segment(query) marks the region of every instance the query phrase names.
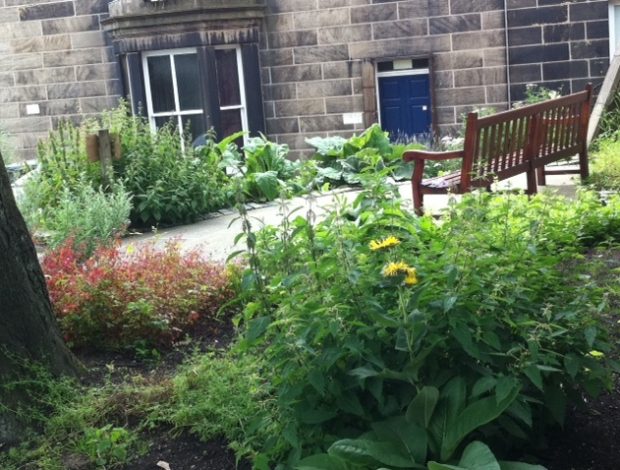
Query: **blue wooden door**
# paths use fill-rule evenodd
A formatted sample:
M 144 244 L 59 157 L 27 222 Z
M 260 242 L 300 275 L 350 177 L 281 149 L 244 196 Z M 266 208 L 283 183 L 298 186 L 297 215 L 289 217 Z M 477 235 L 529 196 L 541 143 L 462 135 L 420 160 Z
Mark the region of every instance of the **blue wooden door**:
M 419 136 L 431 132 L 431 116 L 430 83 L 428 74 L 413 75 L 379 78 L 379 92 L 382 128 L 390 133 L 391 138 Z

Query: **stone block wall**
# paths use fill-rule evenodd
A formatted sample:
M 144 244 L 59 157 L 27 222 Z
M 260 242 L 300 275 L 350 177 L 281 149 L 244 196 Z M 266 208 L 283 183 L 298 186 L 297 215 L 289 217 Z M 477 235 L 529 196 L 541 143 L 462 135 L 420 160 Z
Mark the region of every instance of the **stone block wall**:
M 59 1 L 25 0 L 0 0 L 0 127 L 11 135 L 18 158 L 34 158 L 38 139 L 47 135 L 50 129 L 61 119 L 78 120 L 116 105 L 121 94 L 120 72 L 108 39 L 101 28 L 101 21 L 107 16 L 108 0 L 81 0 Z M 27 105 L 39 105 L 39 114 L 28 114 Z
M 293 158 L 307 154 L 306 137 L 352 134 L 377 121 L 376 62 L 407 58 L 429 58 L 431 68 L 433 119 L 437 132 L 446 133 L 460 126 L 461 116 L 475 107 L 506 108 L 509 99 L 507 67 L 510 72 L 510 99 L 521 100 L 527 83 L 542 83 L 567 93 L 583 89 L 585 82 L 601 83 L 608 67 L 608 0 L 507 0 L 509 68 L 506 59 L 506 31 L 504 23 L 504 0 L 265 0 L 266 10 L 260 37 L 260 63 L 267 135 L 291 147 Z M 120 68 L 102 24 L 108 16 L 108 0 L 0 0 L 0 127 L 13 135 L 19 157 L 33 158 L 37 142 L 61 119 L 80 119 L 116 105 L 122 92 Z M 345 124 L 343 113 L 363 113 L 363 123 Z M 193 0 L 197 2 L 229 4 L 228 0 Z M 39 114 L 32 114 L 32 105 L 38 105 Z
M 586 82 L 592 82 L 597 90 L 604 77 L 609 65 L 609 45 L 608 0 L 584 0 L 577 2 L 569 2 L 561 0 L 508 0 L 508 32 L 511 91 L 512 100 L 522 100 L 525 94 L 526 84 L 530 83 L 541 84 L 549 88 L 558 90 L 565 94 L 583 90 Z
M 507 99 L 503 0 L 418 0 L 396 1 L 374 0 L 268 0 L 267 15 L 263 32 L 261 57 L 267 131 L 271 137 L 288 144 L 300 156 L 308 146 L 304 139 L 312 136 L 347 135 L 364 128 L 364 124 L 344 124 L 342 113 L 365 112 L 376 119 L 376 92 L 374 83 L 374 63 L 383 60 L 428 57 L 432 61 L 435 110 L 434 120 L 440 131 L 448 131 L 458 126 L 463 113 L 480 106 L 506 107 Z

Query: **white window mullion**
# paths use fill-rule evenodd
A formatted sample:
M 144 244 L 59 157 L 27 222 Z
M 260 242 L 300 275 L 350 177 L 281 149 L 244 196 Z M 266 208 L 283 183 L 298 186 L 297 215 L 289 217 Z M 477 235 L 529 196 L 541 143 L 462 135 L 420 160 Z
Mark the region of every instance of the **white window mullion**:
M 169 111 L 171 112 L 164 112 L 152 113 L 152 116 L 155 117 L 183 115 L 191 115 L 202 114 L 204 110 L 200 109 L 196 109 L 192 110 L 187 110 L 178 112 Z
M 175 111 L 177 114 L 180 113 L 180 101 L 178 91 L 178 86 L 176 72 L 175 57 L 174 53 L 170 55 L 171 69 L 173 86 L 175 105 Z
M 245 86 L 243 68 L 241 49 L 240 47 L 236 47 L 237 63 L 238 73 L 238 77 L 240 92 L 240 110 L 242 125 L 242 130 L 247 133 L 248 131 L 248 122 L 246 108 L 246 101 Z M 244 143 L 247 143 L 248 134 L 244 134 Z
M 221 112 L 222 111 L 231 110 L 238 110 L 243 109 L 243 106 L 241 105 L 232 105 L 228 106 L 224 106 L 220 107 Z
M 145 81 L 145 86 L 147 113 L 152 133 L 156 131 L 156 127 L 155 118 L 153 110 L 153 105 L 151 85 L 150 74 L 148 64 L 148 56 L 143 54 L 142 60 L 143 66 L 143 70 L 146 78 Z

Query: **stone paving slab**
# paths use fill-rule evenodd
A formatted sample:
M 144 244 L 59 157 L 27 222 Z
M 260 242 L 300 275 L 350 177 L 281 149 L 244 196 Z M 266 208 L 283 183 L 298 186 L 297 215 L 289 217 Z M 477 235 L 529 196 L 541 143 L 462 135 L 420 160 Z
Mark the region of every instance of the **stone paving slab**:
M 234 239 L 241 230 L 241 222 L 237 213 L 232 210 L 222 210 L 219 214 L 194 224 L 159 230 L 155 233 L 151 233 L 131 236 L 124 240 L 125 245 L 138 245 L 151 242 L 162 247 L 171 240 L 178 240 L 186 250 L 198 249 L 207 256 L 217 260 L 224 260 L 231 253 L 244 247 L 241 243 L 235 248 Z M 296 214 L 305 215 L 311 206 L 318 218 L 333 206 L 336 197 L 343 197 L 352 202 L 359 193 L 358 189 L 341 189 L 327 194 L 293 198 L 284 202 L 289 211 L 300 208 Z M 283 216 L 281 203 L 273 202 L 265 205 L 253 205 L 248 214 L 255 230 L 265 225 L 279 225 Z M 575 177 L 568 175 L 552 175 L 547 177 L 548 187 L 539 187 L 539 191 L 554 191 L 569 197 L 574 197 L 576 192 Z M 425 197 L 426 211 L 438 216 L 447 206 L 450 198 L 461 198 L 457 195 L 434 195 Z M 493 190 L 514 189 L 524 189 L 526 185 L 525 175 L 519 175 L 494 186 Z M 399 191 L 407 207 L 412 208 L 410 182 L 398 183 Z

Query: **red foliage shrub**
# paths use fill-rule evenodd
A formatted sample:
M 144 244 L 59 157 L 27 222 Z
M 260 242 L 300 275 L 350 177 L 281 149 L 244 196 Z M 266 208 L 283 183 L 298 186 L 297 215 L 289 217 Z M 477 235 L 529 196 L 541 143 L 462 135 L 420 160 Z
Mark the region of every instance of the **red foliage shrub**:
M 182 253 L 177 242 L 169 242 L 162 251 L 151 245 L 142 245 L 138 248 L 115 246 L 98 248 L 92 256 L 85 260 L 70 240 L 45 256 L 43 264 L 51 300 L 67 341 L 75 347 L 94 347 L 112 349 L 140 344 L 169 346 L 201 318 L 214 315 L 220 307 L 234 296 L 230 273 L 225 266 L 206 260 L 196 251 Z

